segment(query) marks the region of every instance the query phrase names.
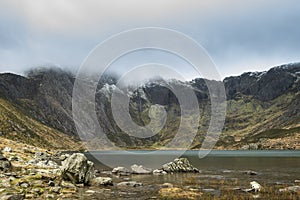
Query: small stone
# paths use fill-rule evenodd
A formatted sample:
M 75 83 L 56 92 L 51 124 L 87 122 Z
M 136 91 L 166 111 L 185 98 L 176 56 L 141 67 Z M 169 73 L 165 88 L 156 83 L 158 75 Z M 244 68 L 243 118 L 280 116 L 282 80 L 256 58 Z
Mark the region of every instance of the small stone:
M 30 165 L 34 165 L 37 164 L 37 161 L 33 159 L 31 161 L 30 159 L 27 163 Z
M 262 187 L 258 182 L 254 181 L 253 181 L 251 182 L 250 183 L 251 187 L 255 192 L 259 192 L 262 188 Z
M 258 172 L 253 171 L 250 170 L 243 172 L 248 175 L 258 175 Z
M 207 189 L 202 189 L 203 192 L 212 193 L 216 192 L 215 191 L 215 189 L 209 188 Z
M 39 194 L 40 195 L 44 193 L 44 190 L 41 188 L 36 188 L 32 189 L 33 192 Z
M 166 183 L 162 184 L 162 187 L 165 188 L 172 188 L 173 186 L 173 184 L 169 183 Z
M 2 181 L 0 185 L 1 186 L 5 188 L 10 188 L 11 186 L 10 181 L 8 180 L 2 180 Z
M 46 197 L 48 199 L 54 199 L 55 197 L 55 195 L 51 194 L 47 194 Z
M 83 186 L 84 188 L 84 184 L 77 184 L 74 186 L 82 188 Z
M 2 150 L 5 152 L 12 152 L 12 149 L 10 147 L 6 147 Z
M 300 186 L 291 186 L 286 188 L 285 187 L 286 191 L 290 191 L 296 193 L 300 193 Z
M 22 184 L 21 182 L 20 187 L 24 188 L 28 188 L 30 186 L 29 183 L 25 182 L 23 183 Z
M 49 156 L 48 157 L 47 153 L 41 152 L 35 152 L 35 154 L 34 159 L 38 161 L 43 161 L 48 160 Z
M 152 171 L 152 169 L 144 167 L 145 166 L 139 165 L 134 164 L 134 165 L 131 166 L 131 168 L 133 172 L 133 173 L 138 174 L 150 174 Z
M 54 185 L 55 187 L 55 182 L 53 181 L 49 181 L 48 185 L 53 187 Z
M 96 186 L 102 186 L 100 185 L 106 186 L 113 185 L 113 182 L 111 178 L 107 177 L 98 177 L 91 180 L 91 185 Z
M 106 175 L 112 175 L 112 172 L 110 171 L 102 171 L 101 174 Z M 100 174 L 100 173 L 101 172 L 97 173 Z M 95 172 L 96 174 L 96 169 Z
M 66 159 L 71 155 L 69 154 L 62 154 L 59 158 L 60 161 L 64 161 Z
M 55 193 L 60 193 L 61 189 L 61 187 L 54 187 L 49 190 Z
M 160 198 L 163 199 L 201 199 L 201 197 L 202 193 L 198 192 L 188 191 L 186 191 L 180 188 L 176 188 L 174 187 L 172 188 L 161 188 L 158 193 Z
M 9 160 L 7 159 L 0 153 L 0 172 L 6 172 L 6 173 L 11 171 L 12 170 L 12 166 Z
M 34 199 L 38 196 L 35 194 L 26 194 L 25 197 L 25 199 Z
M 154 175 L 164 175 L 168 173 L 163 170 L 159 169 L 155 169 L 153 172 Z
M 77 192 L 77 188 L 62 188 L 61 191 L 61 193 L 74 194 Z
M 13 194 L 9 195 L 6 195 L 0 196 L 0 200 L 24 200 L 25 196 L 26 195 L 20 194 Z
M 92 194 L 97 193 L 93 190 L 87 190 L 86 193 Z
M 69 182 L 63 181 L 62 180 L 61 185 L 62 187 L 67 188 L 75 188 L 77 187 L 73 184 Z
M 117 167 L 113 169 L 112 172 L 113 173 L 118 174 L 122 173 L 123 174 L 130 174 L 131 172 L 131 171 L 124 167 Z
M 121 182 L 116 185 L 119 186 L 127 186 L 136 187 L 140 187 L 144 185 L 141 183 L 139 183 L 135 181 L 129 181 L 127 182 Z

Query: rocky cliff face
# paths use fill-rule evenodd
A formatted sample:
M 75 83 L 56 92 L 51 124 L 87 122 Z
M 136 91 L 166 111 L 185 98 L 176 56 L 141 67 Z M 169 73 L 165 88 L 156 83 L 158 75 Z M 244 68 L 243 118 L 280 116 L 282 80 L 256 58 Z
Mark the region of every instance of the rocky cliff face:
M 288 129 L 300 127 L 300 63 L 275 67 L 266 72 L 253 72 L 245 73 L 239 76 L 224 78 L 224 83 L 227 96 L 227 115 L 223 135 L 218 143 L 219 147 L 237 148 L 250 142 L 259 134 L 269 130 L 282 130 L 280 135 L 273 132 L 263 136 L 267 140 L 286 137 L 299 132 L 286 133 Z M 0 97 L 10 102 L 17 108 L 39 122 L 65 133 L 76 137 L 76 131 L 72 116 L 72 96 L 74 80 L 73 74 L 57 69 L 41 69 L 32 71 L 25 77 L 12 74 L 0 74 Z M 177 97 L 166 87 L 162 81 L 153 81 L 140 86 L 137 90 L 128 90 L 125 95 L 130 95 L 130 113 L 133 121 L 140 125 L 147 125 L 150 121 L 148 114 L 151 105 L 158 104 L 164 107 L 167 113 L 166 126 L 156 135 L 147 139 L 141 139 L 130 136 L 122 131 L 116 124 L 112 116 L 110 105 L 112 91 L 116 89 L 116 79 L 112 77 L 106 77 L 100 81 L 96 95 L 96 109 L 99 121 L 109 138 L 119 146 L 132 148 L 137 147 L 151 147 L 164 145 L 174 137 L 180 121 L 180 108 Z M 201 115 L 198 133 L 191 148 L 199 148 L 208 127 L 210 118 L 210 98 L 206 84 L 206 80 L 199 78 L 189 82 L 172 81 L 181 88 L 188 87 L 194 90 L 198 99 Z M 298 148 L 299 142 L 292 147 Z M 192 127 L 186 127 L 187 132 Z
M 224 83 L 227 90 L 227 95 L 229 99 L 233 99 L 236 95 L 241 94 L 252 96 L 260 100 L 264 101 L 268 101 L 272 100 L 289 91 L 290 88 L 296 84 L 299 86 L 299 72 L 300 64 L 293 64 L 285 65 L 273 68 L 266 72 L 251 72 L 245 73 L 240 76 L 234 77 L 229 77 L 224 79 Z

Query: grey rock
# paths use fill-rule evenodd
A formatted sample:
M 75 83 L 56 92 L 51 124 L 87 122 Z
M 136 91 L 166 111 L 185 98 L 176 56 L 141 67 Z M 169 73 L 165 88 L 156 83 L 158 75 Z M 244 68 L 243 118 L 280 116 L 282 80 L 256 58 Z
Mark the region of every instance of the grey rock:
M 255 192 L 259 192 L 262 188 L 262 187 L 259 183 L 255 181 L 251 181 L 250 183 L 251 187 Z
M 254 143 L 250 143 L 252 144 L 243 145 L 241 148 L 241 150 L 258 150 L 259 148 L 258 144 Z
M 49 180 L 48 185 L 52 187 L 55 186 L 55 182 L 54 181 L 50 181 Z
M 250 175 L 258 175 L 260 173 L 250 170 L 246 171 L 244 171 L 245 174 Z
M 12 149 L 10 147 L 6 147 L 2 150 L 5 152 L 12 152 Z
M 163 175 L 167 174 L 167 172 L 163 170 L 159 169 L 155 169 L 154 171 L 153 169 L 153 174 L 156 175 Z
M 79 153 L 75 153 L 62 162 L 61 170 L 62 172 L 62 176 L 64 180 L 68 180 L 75 184 L 83 183 L 83 184 L 87 185 L 94 177 L 94 163 L 90 161 L 88 161 L 86 157 L 83 154 Z
M 35 152 L 34 160 L 35 159 L 37 161 L 44 161 L 48 159 L 49 159 L 49 155 L 47 153 L 43 152 Z
M 6 188 L 10 188 L 11 186 L 10 180 L 8 179 L 4 179 L 6 180 L 2 180 L 0 185 L 2 189 L 3 187 Z
M 202 178 L 207 178 L 221 180 L 225 179 L 225 177 L 221 175 L 201 175 L 197 177 Z
M 49 190 L 55 193 L 60 193 L 61 189 L 61 187 L 54 187 Z
M 7 159 L 0 153 L 0 172 L 10 172 L 12 168 L 12 166 L 9 160 Z
M 278 190 L 281 192 L 285 192 L 288 191 L 296 193 L 299 193 L 300 191 L 300 186 L 289 186 L 289 187 L 282 189 Z
M 21 194 L 10 194 L 8 195 L 9 194 L 0 196 L 0 200 L 24 200 L 25 199 L 25 195 Z
M 112 178 L 108 177 L 98 177 L 93 179 L 92 179 L 90 184 L 93 186 L 102 186 L 100 185 L 106 186 L 113 185 L 113 183 Z
M 297 71 L 299 71 L 299 62 L 294 64 L 284 65 L 283 66 L 275 67 L 266 72 L 260 72 L 250 73 L 252 72 L 245 73 L 240 76 L 230 77 L 224 79 L 224 83 L 226 90 L 227 97 L 232 100 L 239 93 L 246 95 L 250 95 L 255 97 L 260 100 L 265 101 L 271 100 L 285 93 L 293 84 L 297 79 L 294 74 Z
M 174 187 L 173 184 L 169 183 L 166 183 L 162 184 L 162 187 L 165 188 L 173 188 Z
M 84 192 L 86 193 L 93 194 L 97 192 L 93 190 L 88 190 Z
M 131 166 L 132 172 L 135 174 L 150 174 L 152 171 L 152 169 L 144 167 L 145 166 L 139 165 L 134 164 L 134 165 Z
M 210 193 L 214 195 L 215 196 L 220 196 L 220 190 L 217 190 L 212 188 L 208 188 L 206 189 L 202 189 L 203 192 Z
M 175 161 L 163 165 L 162 169 L 167 172 L 199 172 L 199 170 L 190 164 L 187 158 L 178 158 L 174 160 Z
M 121 182 L 116 185 L 119 186 L 125 186 L 136 187 L 140 187 L 144 185 L 141 183 L 139 183 L 135 181 L 129 181 L 127 182 Z
M 76 188 L 76 186 L 72 183 L 66 181 L 62 181 L 61 184 L 62 187 L 67 188 Z
M 69 157 L 70 157 L 70 154 L 62 154 L 61 156 L 60 154 L 59 160 L 62 161 L 63 161 Z
M 124 175 L 129 174 L 132 172 L 130 170 L 124 167 L 117 167 L 113 169 L 112 172 L 112 173 L 119 174 L 123 174 L 121 175 L 126 174 Z
M 25 182 L 23 183 L 22 184 L 21 182 L 20 187 L 25 188 L 27 188 L 31 185 L 29 183 Z
M 46 197 L 46 199 L 54 199 L 55 197 L 55 195 L 51 194 L 47 194 Z
M 45 168 L 58 168 L 59 166 L 57 163 L 51 160 L 43 160 L 38 162 L 34 165 Z
M 33 192 L 39 194 L 39 195 L 43 194 L 43 190 L 40 188 L 36 188 L 32 189 Z

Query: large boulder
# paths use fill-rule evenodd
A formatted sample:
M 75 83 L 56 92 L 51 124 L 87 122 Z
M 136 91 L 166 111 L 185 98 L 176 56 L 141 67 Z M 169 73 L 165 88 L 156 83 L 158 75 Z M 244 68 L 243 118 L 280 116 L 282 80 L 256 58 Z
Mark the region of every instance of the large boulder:
M 82 184 L 88 185 L 90 181 L 94 178 L 94 163 L 88 160 L 84 155 L 84 154 L 79 153 L 75 153 L 62 162 L 61 170 L 62 172 L 62 178 L 65 180 L 70 181 L 75 184 L 79 184 L 84 183 Z
M 199 170 L 190 164 L 187 158 L 178 158 L 173 161 L 163 165 L 162 169 L 167 172 L 199 172 Z
M 0 172 L 10 172 L 12 168 L 10 161 L 7 159 L 0 153 Z

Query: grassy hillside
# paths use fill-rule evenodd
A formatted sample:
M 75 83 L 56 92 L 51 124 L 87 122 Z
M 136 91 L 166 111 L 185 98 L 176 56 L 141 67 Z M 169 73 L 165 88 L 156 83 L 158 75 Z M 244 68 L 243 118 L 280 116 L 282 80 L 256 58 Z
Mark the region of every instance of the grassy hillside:
M 300 105 L 300 92 L 296 93 L 287 93 L 271 101 L 265 102 L 246 96 L 242 96 L 238 99 L 228 101 L 227 114 L 223 135 L 223 140 L 219 141 L 218 145 L 230 148 L 237 148 L 247 144 L 256 143 L 264 149 L 269 148 L 293 148 L 300 149 L 300 140 L 295 140 L 296 136 L 300 134 L 300 119 L 298 110 Z M 228 137 L 233 138 L 228 141 Z M 278 140 L 280 137 L 282 141 Z
M 0 98 L 0 137 L 6 138 L 12 140 L 22 143 L 44 148 L 65 149 L 80 149 L 81 145 L 72 138 L 54 129 L 48 127 L 33 119 L 15 107 L 10 103 L 4 99 Z

